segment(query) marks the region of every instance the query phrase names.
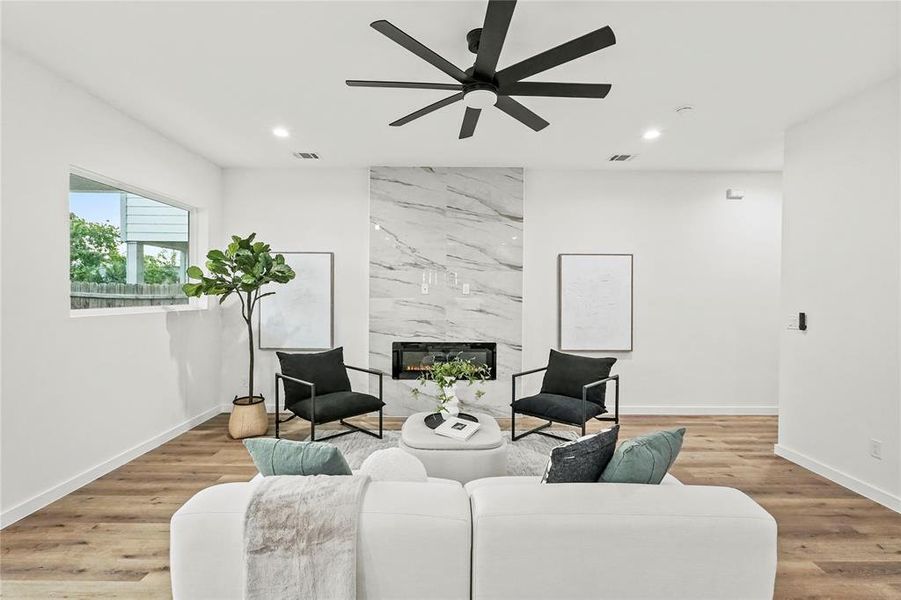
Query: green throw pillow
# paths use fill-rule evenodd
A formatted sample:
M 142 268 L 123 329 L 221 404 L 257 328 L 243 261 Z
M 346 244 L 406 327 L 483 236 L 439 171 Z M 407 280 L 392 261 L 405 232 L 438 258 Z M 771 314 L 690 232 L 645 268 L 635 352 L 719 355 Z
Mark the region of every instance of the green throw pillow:
M 678 428 L 644 435 L 625 441 L 618 447 L 609 463 L 601 475 L 599 482 L 623 483 L 659 484 L 675 461 L 681 449 L 685 428 Z
M 307 441 L 303 442 L 270 438 L 254 438 L 243 441 L 258 471 L 264 476 L 281 475 L 352 475 L 351 470 L 339 449 L 331 444 Z

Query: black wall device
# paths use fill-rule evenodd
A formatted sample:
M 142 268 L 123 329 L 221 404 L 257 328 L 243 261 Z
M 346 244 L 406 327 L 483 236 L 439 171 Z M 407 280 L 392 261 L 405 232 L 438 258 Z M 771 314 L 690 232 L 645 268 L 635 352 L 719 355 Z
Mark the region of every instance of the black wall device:
M 807 331 L 807 326 L 806 313 L 802 312 L 800 312 L 798 317 L 799 329 L 799 330 L 803 331 Z

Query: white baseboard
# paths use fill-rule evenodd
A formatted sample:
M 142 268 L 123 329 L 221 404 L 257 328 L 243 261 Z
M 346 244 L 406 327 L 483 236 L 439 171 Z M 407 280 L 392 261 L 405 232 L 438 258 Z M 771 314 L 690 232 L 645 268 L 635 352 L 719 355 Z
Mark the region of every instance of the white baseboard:
M 841 471 L 835 469 L 805 455 L 776 443 L 774 447 L 774 454 L 779 456 L 831 481 L 897 512 L 901 513 L 901 498 L 879 488 L 858 479 Z
M 732 415 L 736 416 L 763 415 L 778 415 L 778 409 L 777 405 L 688 405 L 684 406 L 664 405 L 621 405 L 620 413 L 624 415 L 659 415 L 663 416 L 700 415 Z
M 218 414 L 224 411 L 222 406 L 216 406 L 156 436 L 121 453 L 106 461 L 7 510 L 0 513 L 0 530 L 38 510 L 59 499 L 170 440 Z

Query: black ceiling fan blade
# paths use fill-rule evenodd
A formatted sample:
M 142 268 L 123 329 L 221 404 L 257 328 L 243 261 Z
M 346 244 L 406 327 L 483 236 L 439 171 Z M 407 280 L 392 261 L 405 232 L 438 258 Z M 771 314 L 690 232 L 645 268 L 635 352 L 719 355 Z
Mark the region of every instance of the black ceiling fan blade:
M 459 136 L 459 139 L 469 138 L 473 135 L 482 109 L 467 107 L 464 116 Z
M 441 90 L 456 91 L 461 90 L 463 86 L 459 84 L 429 83 L 425 82 L 409 82 L 387 81 L 359 80 L 346 80 L 346 85 L 353 87 L 388 88 L 421 89 Z
M 610 46 L 616 43 L 615 35 L 609 25 L 536 55 L 497 72 L 496 77 L 497 82 L 501 86 L 518 81 Z
M 509 115 L 523 123 L 535 131 L 539 131 L 549 125 L 549 123 L 517 101 L 507 96 L 498 96 L 495 106 Z
M 606 98 L 612 86 L 607 84 L 568 83 L 546 82 L 514 82 L 499 88 L 499 93 L 512 96 L 533 96 L 579 98 Z
M 489 80 L 494 77 L 497 64 L 516 4 L 516 0 L 489 0 L 488 6 L 479 42 L 479 46 L 474 67 L 474 74 L 480 78 Z
M 438 101 L 401 118 L 389 124 L 395 127 L 403 125 L 432 112 L 461 100 L 462 100 L 464 94 L 461 92 Z
M 466 73 L 386 20 L 380 20 L 372 22 L 370 26 L 408 50 L 447 74 L 462 84 L 470 80 Z

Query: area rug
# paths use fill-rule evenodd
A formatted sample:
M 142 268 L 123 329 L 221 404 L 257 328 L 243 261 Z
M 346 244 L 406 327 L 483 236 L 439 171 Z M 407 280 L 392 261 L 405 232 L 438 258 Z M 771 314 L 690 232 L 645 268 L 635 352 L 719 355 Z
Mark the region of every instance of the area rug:
M 564 442 L 539 435 L 531 435 L 511 444 L 509 432 L 502 432 L 508 446 L 507 461 L 507 474 L 517 476 L 539 476 L 544 473 L 551 449 Z M 400 436 L 400 431 L 385 431 L 381 440 L 365 434 L 357 432 L 328 441 L 339 448 L 352 469 L 358 469 L 366 457 L 376 450 L 397 447 Z M 577 435 L 573 432 L 552 430 L 555 434 L 576 439 Z

